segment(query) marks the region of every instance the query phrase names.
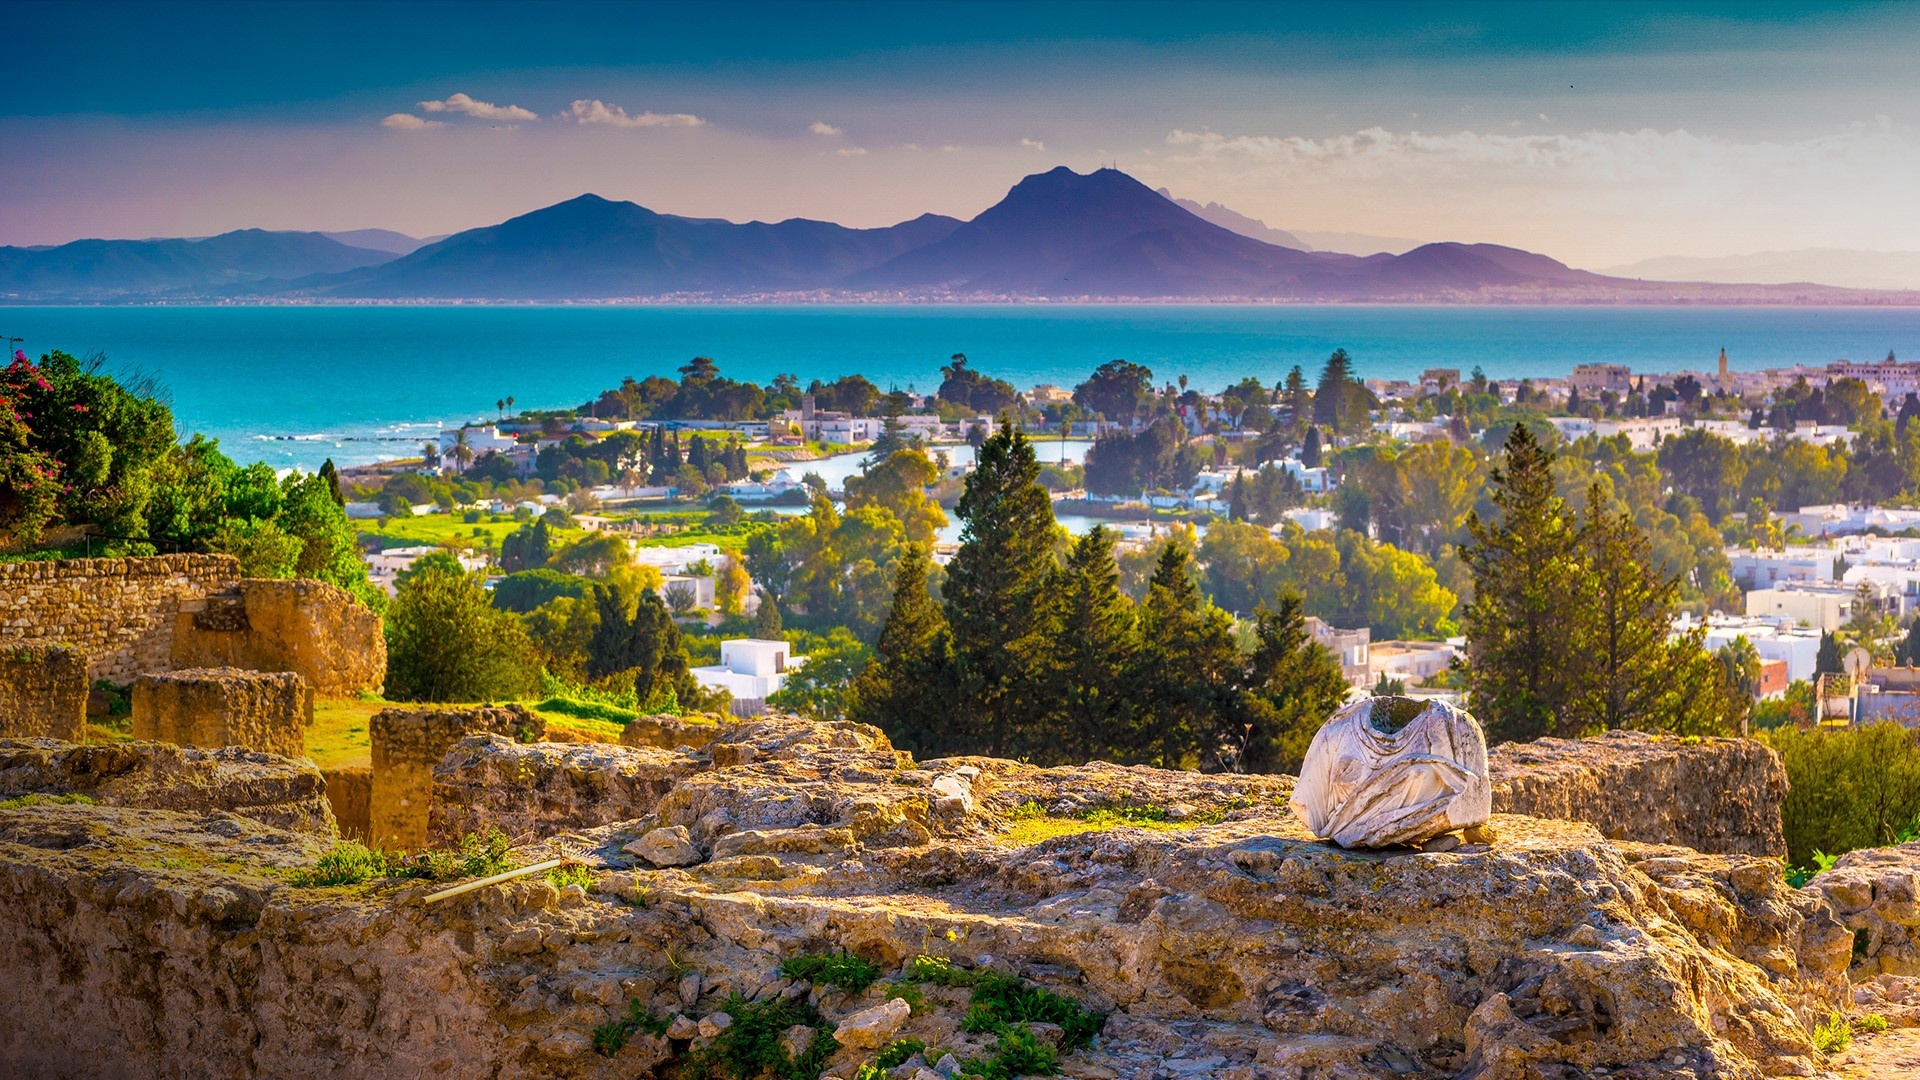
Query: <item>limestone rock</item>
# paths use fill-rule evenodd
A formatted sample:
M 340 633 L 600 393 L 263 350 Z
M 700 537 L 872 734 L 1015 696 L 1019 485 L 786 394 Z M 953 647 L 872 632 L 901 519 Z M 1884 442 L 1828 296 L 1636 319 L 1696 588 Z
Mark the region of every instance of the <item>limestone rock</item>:
M 1780 808 L 1787 791 L 1787 775 L 1776 752 L 1755 740 L 1723 738 L 1692 739 L 1613 730 L 1596 737 L 1572 740 L 1549 738 L 1497 746 L 1487 755 L 1495 812 L 1591 822 L 1607 837 L 1651 843 L 1677 844 L 1708 852 L 1784 856 L 1786 852 Z
M 0 737 L 15 738 L 43 737 L 78 742 L 84 738 L 88 697 L 91 684 L 86 656 L 77 648 L 62 644 L 8 644 L 0 637 Z M 6 617 L 4 606 L 0 606 L 0 621 Z
M 434 767 L 428 837 L 436 844 L 456 843 L 459 836 L 493 825 L 516 837 L 542 838 L 563 831 L 593 827 L 647 816 L 677 781 L 706 766 L 688 753 L 596 743 L 523 743 L 502 734 L 484 733 L 470 736 L 452 746 Z
M 1422 703 L 1403 697 L 1371 697 L 1339 709 L 1316 734 L 1309 747 L 1290 805 L 1310 831 L 1348 848 L 1417 845 L 1437 835 L 1485 823 L 1491 812 L 1484 735 L 1471 715 L 1441 701 Z
M 314 720 L 314 692 L 303 676 L 290 672 L 264 672 L 227 667 L 219 668 L 187 668 L 143 675 L 131 686 L 132 724 L 134 738 L 210 748 L 232 746 L 289 757 L 306 756 L 305 732 Z
M 843 1045 L 863 1049 L 876 1049 L 886 1044 L 910 1017 L 911 1011 L 907 1002 L 899 998 L 893 998 L 882 1004 L 857 1012 L 843 1020 L 835 1029 L 833 1037 Z
M 714 1038 L 732 1026 L 733 1018 L 725 1012 L 721 1011 L 710 1014 L 698 1021 L 697 1030 L 699 1036 L 705 1038 Z
M 381 690 L 385 680 L 386 648 L 381 619 L 338 586 L 318 580 L 247 578 L 207 596 L 199 612 L 182 611 L 176 621 L 170 666 L 178 668 L 231 666 L 259 671 L 297 673 L 323 697 L 341 697 Z M 224 607 L 227 618 L 209 618 Z
M 504 706 L 387 708 L 374 715 L 369 722 L 372 774 L 369 802 L 369 830 L 376 843 L 406 850 L 420 850 L 428 846 L 434 768 L 456 743 L 471 734 L 489 732 L 508 735 L 518 742 L 535 742 L 545 731 L 545 722 L 539 715 L 518 704 Z
M 164 743 L 140 742 L 100 745 L 81 745 L 48 739 L 0 740 L 0 799 L 30 793 L 86 795 L 104 805 L 200 812 L 225 811 L 279 828 L 333 836 L 337 827 L 327 799 L 325 778 L 311 762 L 233 748 L 208 749 L 184 748 Z
M 680 748 L 697 749 L 709 745 L 721 731 L 721 723 L 704 717 L 685 717 L 660 715 L 638 717 L 623 726 L 619 741 L 622 746 L 647 747 L 670 750 Z
M 1851 935 L 1853 977 L 1864 978 L 1879 974 L 1898 976 L 1920 976 L 1920 841 L 1893 847 L 1853 851 L 1840 857 L 1833 868 L 1813 877 L 1803 890 L 1823 896 Z
M 700 850 L 691 842 L 687 829 L 681 826 L 654 828 L 625 847 L 626 851 L 656 867 L 683 867 L 698 863 L 703 860 Z

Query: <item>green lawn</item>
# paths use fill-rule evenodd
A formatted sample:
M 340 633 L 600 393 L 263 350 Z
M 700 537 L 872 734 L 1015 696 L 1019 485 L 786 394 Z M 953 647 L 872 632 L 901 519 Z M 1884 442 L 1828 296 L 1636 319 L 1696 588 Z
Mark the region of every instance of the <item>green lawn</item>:
M 360 529 L 364 534 L 379 536 L 387 547 L 412 546 L 416 545 L 437 546 L 449 538 L 458 537 L 471 541 L 478 541 L 475 531 L 480 530 L 492 539 L 492 546 L 497 552 L 504 538 L 523 526 L 509 518 L 493 522 L 488 514 L 478 523 L 465 523 L 461 513 L 435 513 L 426 515 L 388 518 L 385 528 L 378 527 L 378 522 L 363 522 Z M 582 529 L 551 529 L 552 538 L 556 545 L 586 535 Z

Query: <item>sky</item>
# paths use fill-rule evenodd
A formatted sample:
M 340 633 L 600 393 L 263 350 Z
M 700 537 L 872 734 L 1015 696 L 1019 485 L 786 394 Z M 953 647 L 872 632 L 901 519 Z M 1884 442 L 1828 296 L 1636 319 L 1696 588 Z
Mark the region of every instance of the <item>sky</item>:
M 1714 256 L 1808 247 L 1920 250 L 1920 218 L 1912 196 L 1920 155 L 1920 4 L 938 3 L 55 3 L 9 0 L 0 111 L 0 244 L 51 244 L 86 237 L 198 236 L 244 227 L 335 230 L 380 227 L 424 237 L 487 224 L 588 191 L 687 216 L 772 220 L 798 216 L 876 227 L 931 211 L 970 218 L 1024 176 L 1062 163 L 1083 171 L 1109 163 L 1175 195 L 1220 203 L 1284 229 L 1512 244 L 1595 269 L 1663 255 Z

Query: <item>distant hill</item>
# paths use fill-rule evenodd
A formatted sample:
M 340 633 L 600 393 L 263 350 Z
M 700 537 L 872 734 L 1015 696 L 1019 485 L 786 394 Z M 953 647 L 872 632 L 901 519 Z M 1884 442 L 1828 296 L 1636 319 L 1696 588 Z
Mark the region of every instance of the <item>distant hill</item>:
M 1303 241 L 1295 234 L 1269 226 L 1265 222 L 1240 213 L 1215 202 L 1202 204 L 1192 200 L 1175 197 L 1167 188 L 1160 188 L 1157 192 L 1201 219 L 1244 236 L 1277 246 L 1300 250 L 1314 250 L 1313 246 Z
M 1739 282 L 1766 284 L 1810 282 L 1860 289 L 1920 289 L 1920 252 L 1895 252 L 1820 248 L 1783 251 L 1770 251 L 1723 257 L 1661 257 L 1598 271 L 1620 277 L 1667 281 Z
M 1294 230 L 1291 234 L 1296 236 L 1311 249 L 1362 256 L 1385 253 L 1398 255 L 1421 246 L 1423 242 L 1412 238 L 1380 236 L 1359 233 Z
M 445 235 L 421 239 L 387 229 L 370 228 L 353 230 L 325 232 L 321 234 L 349 246 L 387 252 L 397 256 L 409 254 L 423 246 L 444 238 Z
M 741 224 L 660 214 L 630 202 L 614 202 L 590 193 L 492 226 L 460 232 L 379 267 L 302 283 L 306 290 L 325 296 L 514 299 L 621 298 L 680 293 L 733 294 L 815 290 L 947 235 L 961 224 L 954 219 L 930 214 L 888 228 L 858 229 L 806 219 Z
M 392 260 L 392 253 L 347 245 L 318 233 L 280 232 L 246 229 L 201 239 L 113 240 L 90 239 L 43 248 L 0 247 L 0 296 L 87 300 L 184 294 L 209 295 L 238 286 L 352 270 Z

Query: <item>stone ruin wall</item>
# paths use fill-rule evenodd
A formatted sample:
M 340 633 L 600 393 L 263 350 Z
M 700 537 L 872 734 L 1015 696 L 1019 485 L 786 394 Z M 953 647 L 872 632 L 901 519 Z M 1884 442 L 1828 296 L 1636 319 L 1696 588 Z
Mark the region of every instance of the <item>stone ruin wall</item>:
M 372 779 L 372 769 L 366 766 L 347 766 L 323 771 L 326 795 L 343 837 L 366 843 L 370 842 L 370 806 Z
M 76 647 L 87 660 L 87 679 L 129 683 L 144 673 L 187 667 L 240 667 L 258 671 L 300 672 L 323 698 L 379 690 L 386 680 L 387 644 L 380 631 L 380 617 L 360 605 L 346 591 L 322 581 L 241 578 L 239 561 L 230 555 L 155 555 L 120 559 L 65 559 L 0 565 L 0 648 L 18 644 L 56 644 Z
M 0 646 L 27 643 L 58 643 L 77 647 L 87 660 L 87 678 L 127 683 L 143 672 L 168 670 L 175 666 L 173 658 L 177 615 L 183 602 L 192 602 L 232 585 L 240 578 L 238 561 L 231 556 L 187 554 L 146 557 L 57 560 L 0 565 Z
M 86 704 L 90 686 L 85 657 L 78 649 L 62 645 L 0 645 L 0 737 L 47 737 L 77 742 L 84 738 Z
M 420 851 L 428 845 L 428 823 L 435 768 L 457 742 L 472 734 L 495 733 L 530 742 L 545 736 L 545 720 L 521 705 L 466 708 L 388 708 L 374 715 L 369 724 L 372 775 L 369 799 L 369 834 L 375 844 L 410 851 Z
M 227 668 L 188 668 L 139 676 L 132 687 L 132 730 L 135 738 L 208 748 L 233 746 L 290 757 L 306 756 L 305 733 L 314 720 L 314 692 L 302 676 L 292 672 L 267 672 Z

